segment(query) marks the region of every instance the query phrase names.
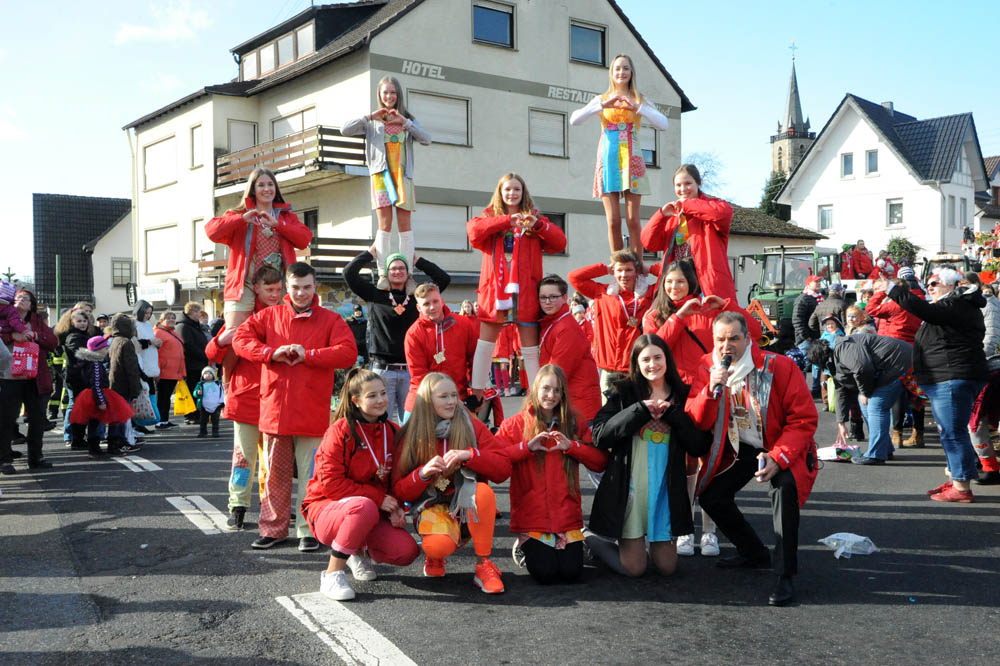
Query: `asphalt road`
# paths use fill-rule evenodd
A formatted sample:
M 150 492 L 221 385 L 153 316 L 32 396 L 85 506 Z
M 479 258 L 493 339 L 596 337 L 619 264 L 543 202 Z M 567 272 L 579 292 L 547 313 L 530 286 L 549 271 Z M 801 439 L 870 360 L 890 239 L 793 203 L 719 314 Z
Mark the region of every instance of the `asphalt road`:
M 231 427 L 225 423 L 222 439 L 195 439 L 192 426 L 150 436 L 138 455 L 162 469 L 136 472 L 115 461 L 93 461 L 64 447 L 55 432 L 46 437 L 46 455 L 57 467 L 29 475 L 20 461 L 17 475 L 0 479 L 0 663 L 6 665 L 169 664 L 338 664 L 359 651 L 343 651 L 353 629 L 322 622 L 330 610 L 361 619 L 400 651 L 380 663 L 398 663 L 403 654 L 417 664 L 628 663 L 722 664 L 995 664 L 993 632 L 997 622 L 1000 487 L 977 487 L 974 505 L 941 504 L 929 501 L 924 491 L 943 481 L 943 455 L 934 437 L 925 450 L 903 450 L 885 467 L 827 463 L 802 514 L 797 606 L 772 609 L 765 602 L 774 580 L 772 573 L 717 570 L 712 557 L 683 558 L 676 576 L 628 579 L 590 567 L 579 584 L 541 587 L 511 563 L 506 484 L 496 490 L 504 518 L 498 522 L 494 558 L 504 573 L 505 595 L 484 596 L 472 584 L 474 557 L 470 545 L 449 559 L 446 579 L 427 579 L 421 576 L 422 558 L 404 570 L 378 565 L 379 580 L 352 584 L 359 597 L 341 607 L 316 595 L 327 554 L 297 552 L 294 540 L 266 552 L 249 549 L 256 532 L 202 531 L 165 498 L 199 496 L 224 515 L 231 450 Z M 870 536 L 881 552 L 839 560 L 816 540 L 838 531 Z M 773 539 L 766 488 L 752 483 L 738 498 L 766 544 Z M 821 446 L 833 442 L 833 416 L 824 413 L 817 439 Z M 299 619 L 288 609 L 320 609 Z M 513 414 L 519 401 L 506 398 L 504 409 Z M 247 523 L 257 520 L 256 496 Z M 585 481 L 585 510 L 593 493 Z M 733 552 L 723 538 L 723 555 Z

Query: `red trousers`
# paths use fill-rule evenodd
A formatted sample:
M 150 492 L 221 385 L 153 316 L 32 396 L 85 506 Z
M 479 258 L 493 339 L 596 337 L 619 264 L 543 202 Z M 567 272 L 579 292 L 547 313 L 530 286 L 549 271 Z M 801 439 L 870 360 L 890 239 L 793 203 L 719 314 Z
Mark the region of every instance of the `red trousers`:
M 364 497 L 350 497 L 340 500 L 333 500 L 318 508 L 318 512 L 311 511 L 313 532 L 317 540 L 342 554 L 351 555 L 363 548 L 367 548 L 369 556 L 377 562 L 401 566 L 409 565 L 418 557 L 419 549 L 414 539 L 405 529 L 392 526 L 387 517 L 381 515 L 379 509 L 371 499 Z

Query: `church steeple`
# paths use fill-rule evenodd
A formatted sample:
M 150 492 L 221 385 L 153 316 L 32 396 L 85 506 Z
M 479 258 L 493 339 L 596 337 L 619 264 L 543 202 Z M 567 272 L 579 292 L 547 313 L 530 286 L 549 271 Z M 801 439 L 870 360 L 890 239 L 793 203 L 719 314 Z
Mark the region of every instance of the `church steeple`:
M 810 123 L 808 118 L 804 118 L 798 86 L 794 52 L 798 47 L 793 44 L 790 48 L 793 50 L 792 65 L 783 124 L 779 121 L 776 134 L 770 137 L 772 148 L 772 172 L 782 172 L 787 175 L 795 168 L 815 139 L 815 133 L 809 131 Z

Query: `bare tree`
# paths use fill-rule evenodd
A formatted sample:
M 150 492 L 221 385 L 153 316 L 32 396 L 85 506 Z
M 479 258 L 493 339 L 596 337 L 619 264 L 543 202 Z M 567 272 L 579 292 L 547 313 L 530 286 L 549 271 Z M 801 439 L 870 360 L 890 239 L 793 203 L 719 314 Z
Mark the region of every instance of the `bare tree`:
M 722 196 L 720 191 L 727 183 L 720 177 L 724 169 L 724 165 L 718 154 L 714 152 L 696 152 L 685 155 L 683 162 L 695 165 L 701 174 L 702 182 L 701 189 L 715 196 Z

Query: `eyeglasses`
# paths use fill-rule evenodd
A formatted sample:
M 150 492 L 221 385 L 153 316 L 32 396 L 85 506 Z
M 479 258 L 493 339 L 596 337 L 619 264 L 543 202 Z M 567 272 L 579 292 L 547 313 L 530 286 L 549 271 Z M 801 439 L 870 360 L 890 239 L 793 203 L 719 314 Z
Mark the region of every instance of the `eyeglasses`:
M 930 287 L 935 287 L 939 285 L 940 283 L 937 281 L 930 281 L 927 286 Z
M 539 302 L 552 302 L 563 298 L 563 295 L 559 294 L 560 295 L 549 295 L 539 296 Z

